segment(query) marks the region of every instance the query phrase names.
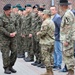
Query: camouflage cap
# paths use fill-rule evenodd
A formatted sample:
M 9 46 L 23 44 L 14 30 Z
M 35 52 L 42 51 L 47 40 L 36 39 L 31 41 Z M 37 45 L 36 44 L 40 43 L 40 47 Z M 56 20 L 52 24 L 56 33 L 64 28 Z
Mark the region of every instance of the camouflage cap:
M 43 14 L 46 14 L 51 15 L 51 11 L 49 10 L 45 10 L 44 9 Z

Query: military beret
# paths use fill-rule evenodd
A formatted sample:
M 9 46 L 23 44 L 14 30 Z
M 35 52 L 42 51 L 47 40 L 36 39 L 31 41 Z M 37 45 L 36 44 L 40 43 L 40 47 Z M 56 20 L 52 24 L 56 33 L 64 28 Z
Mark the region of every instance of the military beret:
M 40 7 L 38 5 L 34 5 L 33 8 L 33 9 L 38 8 Z
M 46 9 L 43 8 L 38 8 L 38 11 L 42 11 Z
M 33 9 L 38 8 L 37 6 L 33 6 Z
M 30 4 L 26 4 L 25 7 L 32 7 L 32 5 Z
M 21 11 L 25 10 L 25 8 L 19 8 L 20 12 Z
M 11 8 L 11 4 L 6 4 L 3 8 L 3 10 L 7 11 L 5 10 L 10 10 Z
M 49 10 L 45 10 L 44 9 L 43 14 L 51 15 L 51 11 Z
M 24 10 L 25 10 L 25 8 L 21 8 Z
M 16 6 L 12 6 L 12 8 L 16 8 Z
M 16 7 L 19 8 L 17 9 L 22 8 L 20 4 L 17 4 Z
M 36 4 L 36 6 L 40 7 L 39 4 Z

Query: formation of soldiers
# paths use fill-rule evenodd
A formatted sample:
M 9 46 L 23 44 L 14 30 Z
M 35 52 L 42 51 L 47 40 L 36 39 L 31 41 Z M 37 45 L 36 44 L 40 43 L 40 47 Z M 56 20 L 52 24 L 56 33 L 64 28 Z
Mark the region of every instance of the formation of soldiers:
M 19 4 L 12 6 L 12 10 L 11 8 L 11 4 L 8 4 L 3 7 L 4 13 L 0 15 L 0 43 L 2 55 L 3 61 L 3 66 L 6 74 L 16 73 L 16 70 L 14 69 L 13 68 L 14 65 L 17 57 L 19 58 L 23 58 L 26 62 L 29 62 L 34 61 L 34 54 L 36 58 L 36 60 L 32 65 L 37 66 L 42 68 L 46 68 L 46 73 L 42 74 L 43 75 L 55 75 L 53 74 L 52 65 L 53 65 L 52 58 L 51 58 L 53 53 L 54 47 L 54 43 L 55 39 L 54 37 L 55 27 L 54 23 L 51 18 L 52 13 L 51 12 L 50 10 L 45 9 L 45 5 L 40 6 L 42 5 L 35 4 L 32 8 L 32 5 L 30 4 L 26 4 L 24 8 Z M 71 10 L 68 9 L 68 5 L 70 5 L 67 0 L 60 0 L 59 4 L 62 10 L 65 11 L 64 16 L 63 14 L 60 30 L 60 39 L 63 45 L 63 54 L 64 60 L 68 70 L 68 74 L 66 75 L 74 75 L 74 60 L 73 62 L 74 54 L 74 48 L 73 46 L 75 38 L 74 19 L 74 15 Z M 26 58 L 25 54 L 27 51 L 28 55 Z

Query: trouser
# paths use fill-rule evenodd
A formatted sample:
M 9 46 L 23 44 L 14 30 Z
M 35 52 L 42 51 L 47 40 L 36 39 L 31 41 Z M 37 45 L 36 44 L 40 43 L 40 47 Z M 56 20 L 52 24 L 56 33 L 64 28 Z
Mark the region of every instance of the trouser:
M 18 35 L 17 38 L 17 46 L 18 50 L 17 48 L 17 54 L 21 55 L 22 53 L 22 47 L 21 43 L 22 45 L 22 40 L 21 36 Z
M 33 36 L 32 38 L 33 40 L 33 44 L 32 42 L 33 47 L 33 51 L 35 56 L 36 56 L 36 61 L 42 62 L 41 61 L 41 52 L 40 48 L 39 41 L 36 40 L 36 37 Z
M 74 59 L 75 57 L 75 40 L 74 42 Z
M 26 49 L 28 53 L 28 57 L 31 57 L 29 58 L 34 59 L 34 57 L 32 45 L 32 38 L 26 37 L 25 36 L 26 42 L 27 46 L 26 44 Z
M 63 50 L 63 55 L 64 61 L 66 65 L 68 70 L 70 69 L 74 70 L 74 49 L 72 47 L 72 49 L 64 51 Z M 68 53 L 69 53 L 69 54 L 68 55 Z M 70 54 L 71 54 L 71 55 L 70 56 Z
M 3 65 L 4 68 L 11 67 L 14 65 L 17 57 L 17 43 L 16 38 L 10 38 L 10 39 L 6 41 L 6 40 L 2 42 L 1 51 L 2 53 Z
M 62 43 L 61 45 L 60 41 L 55 41 L 54 46 L 54 53 L 53 54 L 54 58 L 53 56 L 54 60 L 54 66 L 61 66 L 62 62 Z
M 47 69 L 52 66 L 51 62 L 52 64 L 51 60 L 52 54 L 54 47 L 53 45 L 48 46 L 46 45 L 41 45 L 41 47 L 42 59 L 43 60 L 45 65 Z

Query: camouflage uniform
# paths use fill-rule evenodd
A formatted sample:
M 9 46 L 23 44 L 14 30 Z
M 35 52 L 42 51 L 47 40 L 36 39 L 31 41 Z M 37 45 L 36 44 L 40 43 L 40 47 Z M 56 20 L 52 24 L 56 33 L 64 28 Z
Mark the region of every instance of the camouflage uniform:
M 60 40 L 63 42 L 61 43 L 68 42 L 68 46 L 64 46 L 64 43 L 63 46 L 63 55 L 64 61 L 69 71 L 69 69 L 74 69 L 74 60 L 73 62 L 74 56 L 74 46 L 73 46 L 75 38 L 75 31 L 74 20 L 74 16 L 72 12 L 68 9 L 67 9 L 63 17 L 62 18 L 61 26 L 60 31 Z
M 12 16 L 8 17 L 4 14 L 1 14 L 0 19 L 0 39 L 1 49 L 3 61 L 3 66 L 4 68 L 11 67 L 13 66 L 16 60 L 17 56 L 17 43 L 16 36 L 12 38 L 10 37 L 10 33 L 15 32 L 17 28 L 17 23 L 16 25 L 15 19 L 12 18 Z
M 36 34 L 41 28 L 42 21 L 40 17 L 39 17 L 37 13 L 36 14 L 34 13 L 32 20 L 32 30 L 33 38 L 32 36 L 33 42 L 32 41 L 33 49 L 33 50 L 36 57 L 36 61 L 40 62 L 41 61 L 40 56 L 41 58 L 40 53 L 41 53 L 40 50 L 39 39 Z
M 26 35 L 25 31 L 26 33 L 26 16 L 23 16 L 22 21 L 21 30 L 21 34 L 25 36 Z M 26 37 L 23 37 L 21 36 L 22 39 L 21 40 L 22 42 L 21 47 L 23 54 L 26 52 L 27 52 L 26 46 L 27 48 L 27 42 Z
M 14 14 L 16 13 L 11 13 L 11 17 L 12 15 L 13 17 L 16 21 L 17 25 L 17 35 L 18 33 L 17 38 L 17 48 L 18 46 L 17 50 L 17 54 L 18 58 L 22 53 L 21 48 L 21 35 L 20 37 L 21 33 L 21 21 L 22 21 L 21 17 L 18 13 Z
M 29 13 L 25 18 L 25 23 L 22 23 L 26 25 L 24 27 L 26 28 L 23 28 L 22 32 L 25 34 L 26 45 L 27 43 L 26 48 L 26 49 L 28 53 L 28 57 L 33 60 L 34 56 L 33 55 L 32 42 L 32 38 L 29 37 L 30 32 L 31 34 L 32 21 L 32 13 Z
M 49 17 L 48 19 L 44 20 L 41 27 L 40 33 L 38 35 L 39 39 L 40 37 L 40 42 L 42 55 L 42 59 L 44 62 L 46 66 L 46 69 L 50 69 L 51 65 L 51 58 L 54 45 L 54 30 L 55 32 L 54 27 L 55 29 L 53 21 L 52 20 L 51 21 Z
M 18 42 L 17 41 L 18 48 L 18 52 L 17 50 L 18 54 L 18 57 L 23 57 L 24 55 L 24 53 L 22 47 L 23 40 L 21 36 L 21 32 L 22 20 L 22 16 L 20 15 L 19 14 L 16 18 L 16 19 L 18 26 L 18 30 L 17 28 L 18 34 L 17 38 Z

